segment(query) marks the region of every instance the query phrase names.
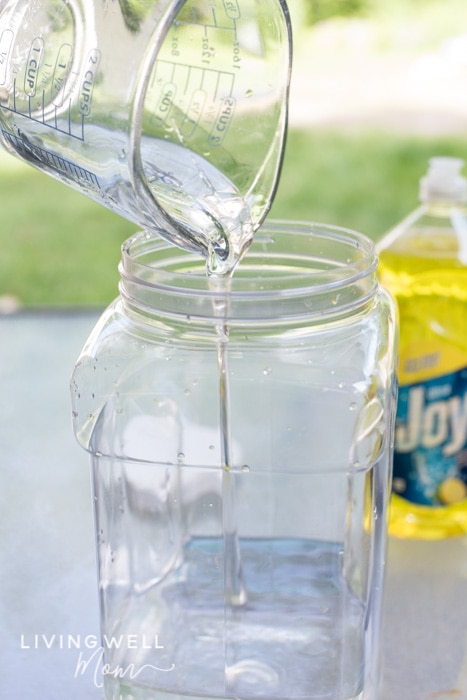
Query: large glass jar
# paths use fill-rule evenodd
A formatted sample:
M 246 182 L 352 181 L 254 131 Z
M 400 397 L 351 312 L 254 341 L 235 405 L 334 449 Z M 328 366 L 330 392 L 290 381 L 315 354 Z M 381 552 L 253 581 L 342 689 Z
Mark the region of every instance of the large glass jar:
M 395 322 L 392 302 L 377 283 L 374 245 L 358 233 L 317 225 L 275 222 L 263 227 L 230 282 L 207 278 L 203 261 L 168 244 L 156 234 L 138 233 L 123 246 L 120 296 L 103 314 L 77 361 L 72 380 L 74 426 L 79 442 L 91 453 L 98 553 L 102 635 L 107 699 L 238 698 L 348 700 L 378 698 L 380 618 L 395 399 L 394 366 Z

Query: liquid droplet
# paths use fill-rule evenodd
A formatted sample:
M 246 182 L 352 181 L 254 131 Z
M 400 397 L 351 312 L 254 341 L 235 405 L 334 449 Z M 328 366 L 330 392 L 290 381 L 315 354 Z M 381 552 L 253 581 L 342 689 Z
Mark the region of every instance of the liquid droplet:
M 356 402 L 352 402 L 351 404 L 350 402 L 349 409 L 351 411 L 355 411 L 357 409 L 357 405 Z
M 179 463 L 183 463 L 185 459 L 185 454 L 183 452 L 179 452 L 177 456 L 178 461 Z
M 241 471 L 245 473 L 251 472 L 250 471 L 250 469 L 248 465 L 244 465 L 241 467 Z

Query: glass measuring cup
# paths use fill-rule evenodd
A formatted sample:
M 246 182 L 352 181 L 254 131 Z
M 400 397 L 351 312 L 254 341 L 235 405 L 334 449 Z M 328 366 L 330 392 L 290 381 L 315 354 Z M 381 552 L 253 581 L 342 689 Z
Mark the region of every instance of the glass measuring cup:
M 0 139 L 7 150 L 145 228 L 157 227 L 176 245 L 214 258 L 229 270 L 247 247 L 270 206 L 279 173 L 286 125 L 291 52 L 289 15 L 283 0 L 188 0 L 184 2 L 170 0 L 9 0 L 0 4 Z

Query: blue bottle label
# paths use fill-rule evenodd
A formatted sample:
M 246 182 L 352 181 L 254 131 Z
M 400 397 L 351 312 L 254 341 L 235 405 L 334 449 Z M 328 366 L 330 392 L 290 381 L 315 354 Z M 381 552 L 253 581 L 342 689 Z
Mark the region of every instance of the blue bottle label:
M 467 497 L 467 367 L 457 371 L 424 381 L 400 387 L 396 421 L 393 489 L 395 493 L 412 502 L 428 506 L 442 506 L 461 501 Z

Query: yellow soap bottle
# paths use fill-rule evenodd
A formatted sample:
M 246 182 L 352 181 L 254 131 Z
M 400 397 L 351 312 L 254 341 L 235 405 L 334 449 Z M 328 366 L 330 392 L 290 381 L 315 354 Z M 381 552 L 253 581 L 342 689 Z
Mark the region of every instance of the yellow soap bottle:
M 467 180 L 461 176 L 463 161 L 455 158 L 432 158 L 427 175 L 420 182 L 420 206 L 377 244 L 380 262 L 380 276 L 382 284 L 391 291 L 398 303 L 400 327 L 399 368 L 399 395 L 396 421 L 393 487 L 389 531 L 396 536 L 435 539 L 467 533 Z

